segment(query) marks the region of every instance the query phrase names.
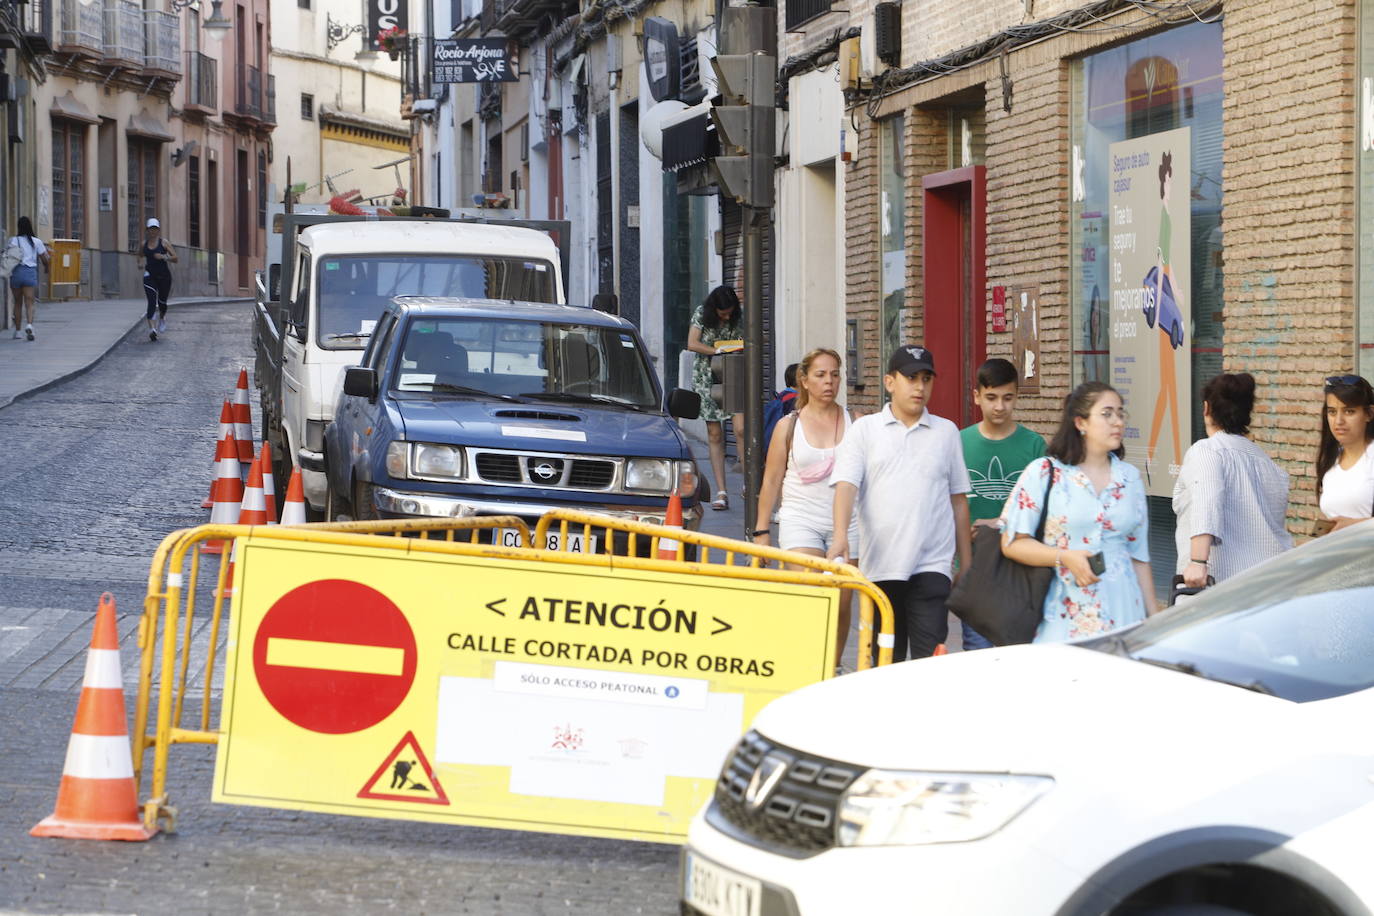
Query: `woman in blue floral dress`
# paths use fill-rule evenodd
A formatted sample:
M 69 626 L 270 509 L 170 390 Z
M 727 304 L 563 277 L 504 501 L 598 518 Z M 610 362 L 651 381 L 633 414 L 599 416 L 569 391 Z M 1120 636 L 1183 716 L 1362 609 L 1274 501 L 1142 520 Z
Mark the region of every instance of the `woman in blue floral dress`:
M 1005 556 L 1028 566 L 1055 566 L 1056 573 L 1045 600 L 1043 619 L 1034 642 L 1056 642 L 1097 635 L 1140 622 L 1157 608 L 1148 554 L 1148 518 L 1144 487 L 1138 469 L 1123 460 L 1126 416 L 1119 393 L 1104 383 L 1090 382 L 1079 386 L 1066 400 L 1061 426 L 1046 450 L 1046 457 L 1026 466 L 1001 515 Z M 1048 489 L 1048 495 L 1043 544 L 1033 540 Z M 1091 557 L 1101 552 L 1106 567 L 1099 577 L 1092 569 Z

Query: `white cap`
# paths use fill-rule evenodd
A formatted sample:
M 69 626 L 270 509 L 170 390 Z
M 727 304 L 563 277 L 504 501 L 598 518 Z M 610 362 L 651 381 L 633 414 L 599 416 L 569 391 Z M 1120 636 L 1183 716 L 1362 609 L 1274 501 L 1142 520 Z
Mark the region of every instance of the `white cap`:
M 151 218 L 147 220 L 146 228 L 153 228 L 155 227 L 160 228 L 160 221 L 156 218 Z

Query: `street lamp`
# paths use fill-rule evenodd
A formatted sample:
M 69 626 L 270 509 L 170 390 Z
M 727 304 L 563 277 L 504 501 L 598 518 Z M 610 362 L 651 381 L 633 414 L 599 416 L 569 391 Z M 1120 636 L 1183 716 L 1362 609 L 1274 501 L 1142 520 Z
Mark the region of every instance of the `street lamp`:
M 342 21 L 335 20 L 330 13 L 327 13 L 326 32 L 327 50 L 331 51 L 351 35 L 362 34 L 365 30 L 365 24 L 348 25 Z M 217 5 L 222 0 L 215 0 Z

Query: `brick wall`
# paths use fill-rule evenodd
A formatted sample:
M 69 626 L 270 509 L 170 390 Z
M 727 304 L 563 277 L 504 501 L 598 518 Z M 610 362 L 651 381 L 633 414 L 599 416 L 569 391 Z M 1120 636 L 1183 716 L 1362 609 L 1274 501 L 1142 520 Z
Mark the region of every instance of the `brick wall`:
M 846 167 L 845 180 L 846 215 L 844 225 L 847 265 L 845 281 L 847 316 L 858 321 L 859 339 L 860 387 L 848 389 L 847 404 L 871 413 L 881 406 L 882 389 L 880 376 L 879 353 L 880 240 L 876 215 L 880 201 L 878 131 L 876 121 L 859 117 L 856 155 Z
M 1353 0 L 1275 4 L 1261 0 L 1231 0 L 1224 8 L 1224 369 L 1253 372 L 1260 386 L 1253 427 L 1255 439 L 1293 475 L 1290 528 L 1305 534 L 1314 516 L 1312 461 L 1319 435 L 1322 377 L 1351 369 L 1355 307 L 1355 16 Z M 1012 110 L 1005 113 L 996 60 L 908 87 L 877 105 L 879 118 L 901 110 L 907 116 L 908 332 L 918 340 L 923 331 L 921 291 L 921 176 L 946 167 L 942 115 L 951 94 L 981 88 L 987 104 L 987 285 L 1037 284 L 1040 289 L 1042 394 L 1023 398 L 1024 417 L 1040 432 L 1051 432 L 1072 382 L 1069 268 L 1070 61 L 1074 57 L 1132 37 L 1157 24 L 1132 8 L 1111 20 L 1112 25 L 1138 24 L 1133 29 L 1074 33 L 1041 42 L 1008 55 L 1014 90 Z M 882 367 L 877 365 L 878 263 L 876 131 L 862 106 L 852 113 L 860 126 L 860 155 L 846 176 L 850 313 L 863 321 L 866 390 L 850 396 L 856 405 L 880 404 Z M 904 65 L 970 44 L 998 28 L 1023 21 L 1024 0 L 977 4 L 940 0 L 904 6 Z M 1011 335 L 988 333 L 988 355 L 1010 356 Z M 1037 2 L 1032 17 L 1041 19 L 1075 4 Z

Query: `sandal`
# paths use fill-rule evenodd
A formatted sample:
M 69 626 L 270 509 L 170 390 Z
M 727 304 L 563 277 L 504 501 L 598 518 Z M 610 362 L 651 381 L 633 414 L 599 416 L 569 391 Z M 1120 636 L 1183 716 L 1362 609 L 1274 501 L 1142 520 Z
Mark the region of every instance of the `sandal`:
M 723 490 L 717 493 L 715 498 L 711 503 L 712 510 L 728 510 L 729 507 L 728 492 Z

